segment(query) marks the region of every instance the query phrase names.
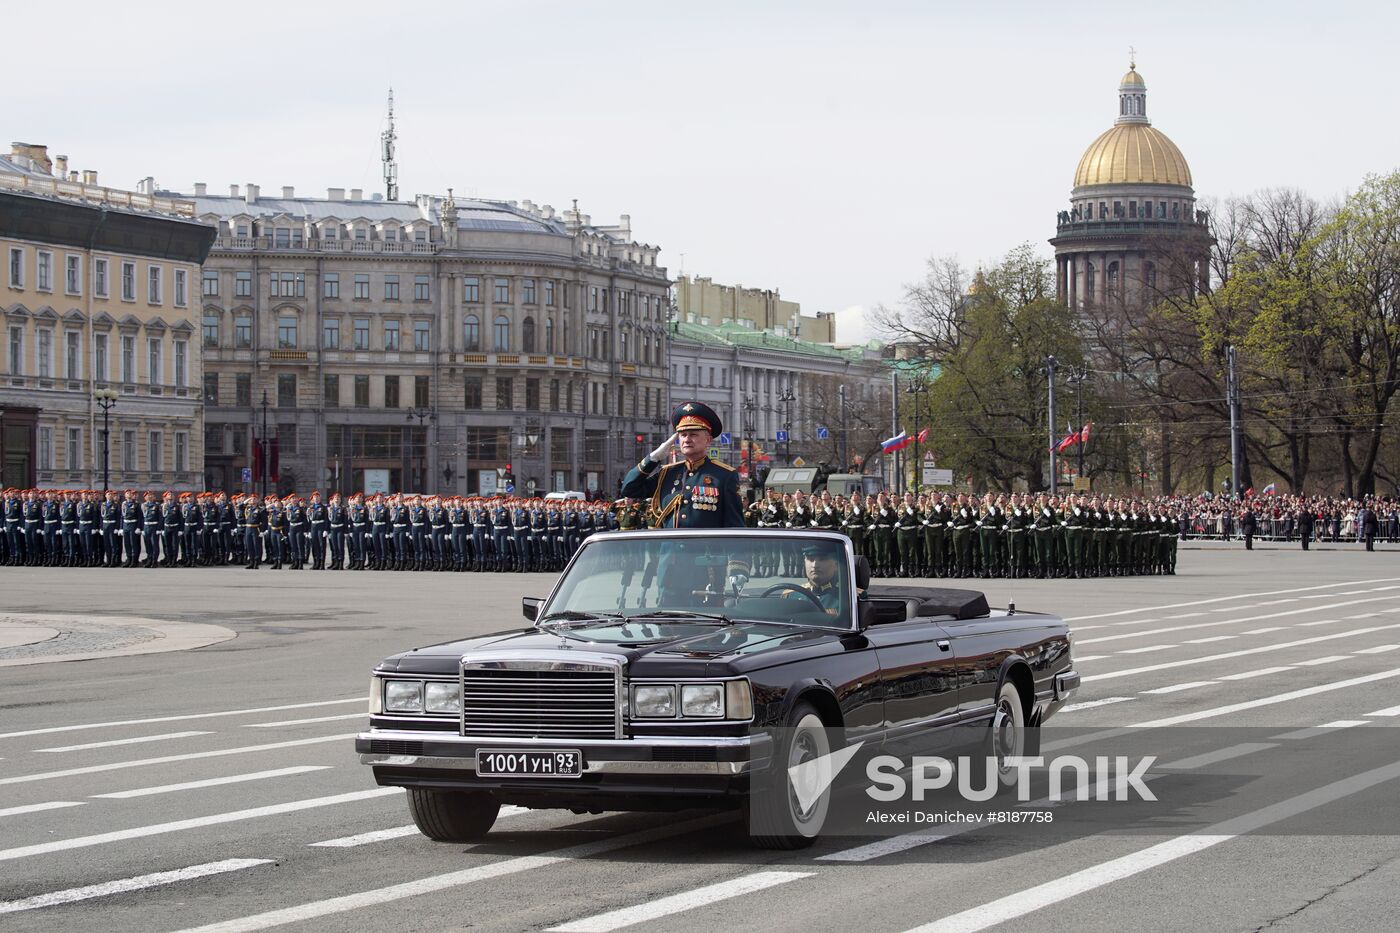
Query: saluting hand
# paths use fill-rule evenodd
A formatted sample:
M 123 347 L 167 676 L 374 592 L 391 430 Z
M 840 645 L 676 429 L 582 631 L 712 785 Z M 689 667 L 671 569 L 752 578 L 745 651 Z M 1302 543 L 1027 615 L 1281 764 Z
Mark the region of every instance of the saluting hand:
M 649 459 L 659 463 L 677 441 L 679 434 L 676 432 L 671 435 L 657 448 L 649 454 Z

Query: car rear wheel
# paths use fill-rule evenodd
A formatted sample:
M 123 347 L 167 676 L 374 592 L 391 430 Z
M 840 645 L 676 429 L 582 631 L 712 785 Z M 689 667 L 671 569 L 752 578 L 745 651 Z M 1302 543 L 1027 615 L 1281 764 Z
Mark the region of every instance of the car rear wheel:
M 1024 706 L 1018 689 L 1014 682 L 1008 680 L 1002 686 L 997 695 L 996 703 L 987 738 L 985 752 L 987 756 L 995 761 L 995 771 L 999 789 L 1005 790 L 1015 785 L 1017 773 L 1016 767 L 1007 761 L 1025 755 L 1026 743 L 1026 732 Z
M 766 773 L 756 776 L 746 810 L 752 844 L 757 848 L 787 850 L 810 846 L 821 832 L 828 812 L 832 790 L 829 785 L 804 806 L 790 777 L 790 768 L 830 755 L 831 750 L 826 727 L 815 708 L 806 703 L 798 703 L 791 712 L 773 764 Z
M 487 793 L 476 791 L 446 791 L 416 788 L 408 788 L 409 809 L 416 826 L 423 835 L 435 841 L 458 843 L 475 841 L 485 836 L 493 826 L 501 805 Z

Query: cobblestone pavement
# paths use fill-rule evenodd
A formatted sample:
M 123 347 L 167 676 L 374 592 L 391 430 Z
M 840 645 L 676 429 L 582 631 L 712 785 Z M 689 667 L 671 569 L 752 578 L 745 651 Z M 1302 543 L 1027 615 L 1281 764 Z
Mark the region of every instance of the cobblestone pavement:
M 160 631 L 140 624 L 99 623 L 68 617 L 0 615 L 0 626 L 21 631 L 27 627 L 34 627 L 37 641 L 0 648 L 0 660 L 97 653 L 127 648 L 164 637 Z M 51 635 L 52 630 L 59 633 L 55 636 Z

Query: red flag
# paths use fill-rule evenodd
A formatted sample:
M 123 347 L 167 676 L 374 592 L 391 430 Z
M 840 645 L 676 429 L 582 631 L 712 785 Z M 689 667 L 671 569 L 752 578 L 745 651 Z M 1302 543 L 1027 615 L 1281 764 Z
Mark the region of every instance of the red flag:
M 1061 453 L 1080 442 L 1080 434 L 1072 432 L 1068 434 L 1056 445 L 1055 450 L 1057 453 Z
M 917 436 L 917 442 L 921 444 L 926 442 L 930 428 L 926 428 L 921 430 Z
M 252 456 L 252 475 L 254 482 L 261 482 L 264 468 L 262 452 L 262 441 L 258 438 L 253 445 Z
M 1089 439 L 1092 425 L 1092 421 L 1084 424 L 1080 432 L 1080 443 L 1086 444 Z

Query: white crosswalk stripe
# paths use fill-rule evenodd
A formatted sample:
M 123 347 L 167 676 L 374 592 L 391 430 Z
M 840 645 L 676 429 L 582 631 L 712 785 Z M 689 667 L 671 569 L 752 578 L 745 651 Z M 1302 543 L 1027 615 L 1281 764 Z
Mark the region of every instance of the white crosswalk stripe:
M 672 915 L 745 894 L 751 893 L 812 876 L 812 872 L 776 871 L 763 871 L 658 899 L 647 903 L 621 909 L 549 928 L 550 933 L 606 933 L 632 925 Z
M 214 734 L 206 731 L 187 731 L 174 733 L 134 737 L 123 739 L 89 743 L 69 746 L 38 749 L 36 751 L 42 753 L 62 753 L 106 748 L 160 741 L 166 741 L 184 738 Z
M 232 775 L 215 778 L 92 795 L 95 798 L 126 799 L 187 790 L 204 788 L 300 774 L 324 770 L 329 770 L 331 766 L 295 766 L 286 768 Z
M 245 859 L 224 860 L 170 871 L 159 872 L 120 880 L 68 889 L 8 902 L 0 902 L 0 914 L 21 912 L 150 888 L 274 863 L 271 859 Z

